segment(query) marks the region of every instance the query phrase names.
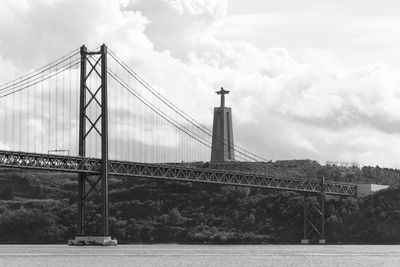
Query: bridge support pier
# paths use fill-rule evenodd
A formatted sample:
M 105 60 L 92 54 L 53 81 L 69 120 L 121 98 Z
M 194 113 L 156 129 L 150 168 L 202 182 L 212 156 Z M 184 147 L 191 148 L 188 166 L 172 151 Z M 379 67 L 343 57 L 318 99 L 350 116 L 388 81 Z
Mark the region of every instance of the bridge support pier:
M 116 239 L 112 239 L 111 236 L 77 236 L 72 240 L 68 240 L 68 245 L 72 245 L 83 246 L 87 245 L 92 246 L 115 246 L 117 245 L 117 241 Z
M 307 194 L 308 193 L 304 194 L 303 211 L 303 226 L 304 224 L 303 233 L 303 239 L 301 240 L 301 244 L 308 244 L 313 243 L 322 244 L 326 244 L 325 233 L 325 203 L 324 178 L 321 178 L 320 192 L 317 196 L 313 197 Z

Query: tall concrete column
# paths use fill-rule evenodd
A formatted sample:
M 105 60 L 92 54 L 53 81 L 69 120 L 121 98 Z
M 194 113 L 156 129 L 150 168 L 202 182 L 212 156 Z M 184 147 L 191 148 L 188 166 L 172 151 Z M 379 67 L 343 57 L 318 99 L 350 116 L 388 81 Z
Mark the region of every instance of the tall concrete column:
M 225 106 L 225 94 L 229 94 L 229 91 L 225 90 L 221 86 L 221 90 L 216 92 L 219 95 L 221 95 L 221 107 L 214 107 L 213 130 L 212 141 L 211 162 L 218 162 L 229 161 L 234 160 L 234 143 L 233 139 L 232 118 L 232 113 L 231 108 Z

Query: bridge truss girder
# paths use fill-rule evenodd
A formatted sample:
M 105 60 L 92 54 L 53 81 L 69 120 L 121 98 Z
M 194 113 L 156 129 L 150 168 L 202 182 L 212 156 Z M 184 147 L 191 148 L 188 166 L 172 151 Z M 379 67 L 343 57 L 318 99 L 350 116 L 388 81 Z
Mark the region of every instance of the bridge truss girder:
M 112 175 L 139 178 L 162 179 L 192 182 L 210 183 L 227 185 L 240 186 L 274 189 L 288 190 L 306 193 L 320 193 L 323 188 L 325 194 L 344 196 L 356 196 L 357 186 L 354 184 L 329 181 L 324 181 L 313 179 L 306 179 L 249 173 L 189 167 L 183 165 L 142 163 L 108 160 L 108 174 Z M 101 174 L 102 168 L 102 163 L 101 159 L 44 154 L 40 154 L 23 152 L 0 151 L 0 167 L 21 168 L 65 172 L 83 173 L 95 175 Z

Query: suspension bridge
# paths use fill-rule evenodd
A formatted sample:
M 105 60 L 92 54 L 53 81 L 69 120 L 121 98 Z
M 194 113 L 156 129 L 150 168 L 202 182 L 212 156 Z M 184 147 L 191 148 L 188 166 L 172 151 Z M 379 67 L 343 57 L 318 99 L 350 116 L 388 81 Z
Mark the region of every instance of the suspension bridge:
M 325 194 L 347 197 L 355 197 L 358 187 L 354 184 L 312 179 L 283 176 L 276 173 L 251 173 L 192 167 L 185 162 L 208 161 L 211 154 L 212 131 L 173 103 L 139 75 L 115 53 L 103 45 L 93 50 L 89 50 L 84 46 L 69 53 L 45 66 L 0 86 L 0 102 L 2 130 L 0 130 L 0 167 L 62 172 L 78 173 L 78 232 L 75 239 L 68 242 L 72 244 L 94 244 L 109 245 L 116 244 L 116 240 L 111 239 L 108 222 L 108 177 L 112 175 L 138 178 L 159 179 L 296 191 L 304 194 L 304 241 L 315 236 L 324 243 Z M 235 144 L 233 148 L 237 161 L 265 161 L 265 159 Z M 308 201 L 308 195 L 318 195 L 320 200 L 319 205 Z M 92 228 L 94 224 L 101 225 L 100 229 Z

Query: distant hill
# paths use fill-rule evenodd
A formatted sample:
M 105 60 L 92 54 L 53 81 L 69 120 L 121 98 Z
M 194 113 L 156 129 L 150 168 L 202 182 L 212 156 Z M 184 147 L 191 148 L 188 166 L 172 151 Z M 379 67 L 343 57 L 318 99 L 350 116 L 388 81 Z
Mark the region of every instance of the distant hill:
M 190 243 L 298 243 L 302 236 L 303 222 L 302 215 L 302 195 L 294 192 L 191 183 L 112 177 L 110 181 L 110 231 L 120 242 L 135 243 L 167 242 Z M 397 231 L 398 220 L 399 192 L 396 188 L 399 183 L 400 174 L 398 170 L 375 167 L 339 166 L 321 166 L 318 162 L 309 160 L 295 160 L 259 163 L 241 163 L 237 162 L 215 163 L 207 163 L 199 162 L 190 164 L 198 167 L 273 174 L 298 177 L 309 179 L 324 176 L 328 180 L 362 183 L 380 183 L 392 185 L 391 189 L 385 190 L 363 200 L 348 198 L 328 197 L 327 202 L 327 216 L 328 242 L 366 243 L 387 243 L 400 242 L 400 236 Z M 0 173 L 0 242 L 64 243 L 76 233 L 77 176 L 73 174 L 2 169 Z

